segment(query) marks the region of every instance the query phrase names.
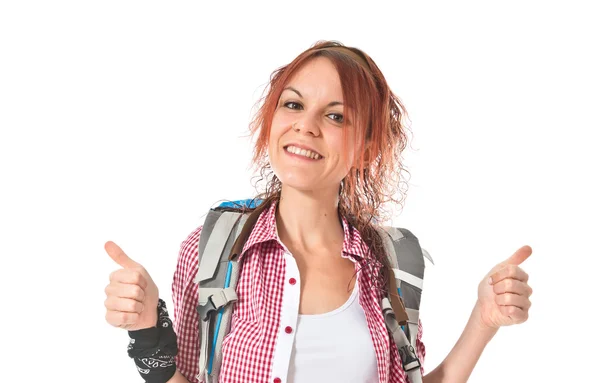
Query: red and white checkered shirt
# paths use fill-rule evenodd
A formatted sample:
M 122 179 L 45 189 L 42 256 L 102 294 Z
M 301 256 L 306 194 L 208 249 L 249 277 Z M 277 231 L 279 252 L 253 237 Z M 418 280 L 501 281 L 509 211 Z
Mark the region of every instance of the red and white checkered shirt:
M 231 331 L 224 340 L 220 382 L 268 383 L 286 381 L 286 376 L 278 376 L 273 372 L 277 338 L 286 326 L 281 319 L 291 314 L 283 312 L 283 292 L 286 287 L 286 265 L 284 254 L 287 250 L 277 236 L 275 215 L 276 201 L 271 207 L 265 210 L 258 219 L 239 257 L 242 267 L 236 291 L 238 296 L 233 315 Z M 198 285 L 194 283 L 198 268 L 198 246 L 202 225 L 189 235 L 182 243 L 172 286 L 174 309 L 174 329 L 177 334 L 179 352 L 176 358 L 177 369 L 191 382 L 196 383 L 199 370 L 199 326 L 196 308 L 198 301 Z M 371 282 L 367 274 L 360 271 L 357 261 L 366 255 L 369 250 L 357 231 L 342 218 L 344 233 L 342 257 L 352 260 L 356 265 L 360 292 L 359 302 L 364 311 L 375 352 L 379 382 L 408 383 L 395 343 L 388 333 L 381 310 L 381 296 L 377 289 L 370 288 Z M 425 348 L 421 340 L 423 328 L 419 320 L 416 352 L 423 366 Z

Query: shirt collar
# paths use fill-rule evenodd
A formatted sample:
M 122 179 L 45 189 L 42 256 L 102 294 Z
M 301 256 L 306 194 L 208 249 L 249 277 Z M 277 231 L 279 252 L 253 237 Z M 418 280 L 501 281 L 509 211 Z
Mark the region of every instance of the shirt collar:
M 277 239 L 275 215 L 276 207 L 276 201 L 273 201 L 270 207 L 267 207 L 259 216 L 250 234 L 243 247 L 241 254 L 239 255 L 239 259 L 242 259 L 248 249 L 257 244 Z
M 271 201 L 271 206 L 267 207 L 259 216 L 244 246 L 239 258 L 241 261 L 247 250 L 257 244 L 273 240 L 281 244 L 278 237 L 276 223 L 276 216 L 277 200 Z M 344 238 L 342 251 L 347 255 L 352 255 L 360 258 L 364 258 L 369 250 L 367 244 L 363 241 L 359 232 L 356 228 L 349 224 L 346 218 L 341 215 L 341 220 L 344 233 Z
M 362 238 L 359 231 L 353 226 L 348 223 L 347 219 L 342 215 L 341 218 L 344 233 L 343 252 L 348 255 L 352 255 L 356 256 L 360 258 L 364 258 L 368 254 L 369 248 Z

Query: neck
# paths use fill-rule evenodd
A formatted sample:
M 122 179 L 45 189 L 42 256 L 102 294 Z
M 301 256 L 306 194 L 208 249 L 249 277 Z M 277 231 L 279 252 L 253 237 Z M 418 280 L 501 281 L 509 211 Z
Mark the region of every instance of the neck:
M 304 192 L 283 186 L 276 214 L 277 228 L 280 239 L 288 248 L 302 249 L 307 250 L 329 247 L 335 244 L 341 248 L 343 241 L 343 228 L 338 215 L 338 198 L 337 189 L 330 192 L 321 190 L 317 193 L 313 192 Z

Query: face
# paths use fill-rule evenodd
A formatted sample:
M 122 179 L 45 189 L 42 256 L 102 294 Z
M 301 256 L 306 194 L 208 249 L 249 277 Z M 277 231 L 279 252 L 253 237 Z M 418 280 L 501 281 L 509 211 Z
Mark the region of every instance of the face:
M 271 133 L 269 139 L 269 160 L 275 174 L 285 187 L 290 187 L 303 191 L 332 191 L 337 194 L 341 180 L 348 174 L 355 157 L 351 149 L 344 155 L 344 137 L 342 123 L 345 119 L 342 88 L 336 69 L 326 57 L 316 57 L 300 68 L 289 81 L 281 95 L 272 123 Z M 347 148 L 354 148 L 352 134 L 347 134 Z M 345 128 L 351 129 L 352 125 Z

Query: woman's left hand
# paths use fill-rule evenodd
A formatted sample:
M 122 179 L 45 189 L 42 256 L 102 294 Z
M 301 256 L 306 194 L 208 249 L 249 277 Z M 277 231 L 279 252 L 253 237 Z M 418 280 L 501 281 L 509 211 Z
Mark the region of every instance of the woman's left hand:
M 486 327 L 494 329 L 501 327 L 525 322 L 528 318 L 528 312 L 531 305 L 530 297 L 533 289 L 527 284 L 529 276 L 518 266 L 532 254 L 532 249 L 528 246 L 523 246 L 508 259 L 494 267 L 479 284 L 477 307 L 481 317 L 481 323 Z

